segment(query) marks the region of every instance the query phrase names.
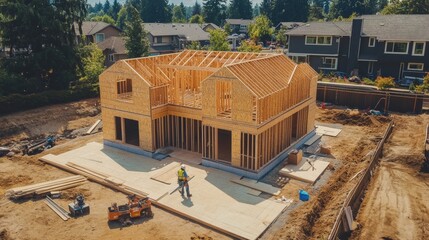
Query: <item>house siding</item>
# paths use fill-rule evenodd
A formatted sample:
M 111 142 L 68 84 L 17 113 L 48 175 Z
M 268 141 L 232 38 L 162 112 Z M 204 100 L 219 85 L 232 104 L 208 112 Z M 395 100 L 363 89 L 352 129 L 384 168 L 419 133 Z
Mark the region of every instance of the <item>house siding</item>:
M 337 55 L 339 52 L 339 37 L 333 36 L 332 43 L 332 45 L 306 45 L 305 42 L 305 36 L 290 36 L 289 45 L 289 53 L 302 53 L 310 55 L 318 54 Z

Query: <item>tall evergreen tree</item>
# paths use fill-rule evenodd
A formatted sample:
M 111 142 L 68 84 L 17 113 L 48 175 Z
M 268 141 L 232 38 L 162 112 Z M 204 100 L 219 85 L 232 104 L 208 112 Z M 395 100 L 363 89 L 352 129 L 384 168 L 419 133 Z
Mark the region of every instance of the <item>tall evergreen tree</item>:
M 275 0 L 273 8 L 272 21 L 274 25 L 276 25 L 281 22 L 293 21 L 297 21 L 306 22 L 308 19 L 309 12 L 309 8 L 308 1 L 304 0 Z
M 2 63 L 8 72 L 21 76 L 26 86 L 22 91 L 29 92 L 34 92 L 49 89 L 63 89 L 67 88 L 70 81 L 76 80 L 76 67 L 79 63 L 77 58 L 76 49 L 76 36 L 75 32 L 82 32 L 81 29 L 82 22 L 87 14 L 87 5 L 85 0 L 62 1 L 40 0 L 36 1 L 20 0 L 12 1 L 1 1 L 0 8 L 1 15 L 0 22 L 1 41 L 2 45 L 10 48 L 11 57 L 3 59 Z
M 377 12 L 377 0 L 333 0 L 330 10 L 329 14 L 330 18 L 336 18 L 340 17 L 347 18 L 353 14 L 354 12 L 358 15 L 369 14 L 373 14 Z
M 171 10 L 168 4 L 168 0 L 142 0 L 142 19 L 146 22 L 154 22 L 165 23 L 170 22 L 172 17 Z
M 272 21 L 273 4 L 273 1 L 271 0 L 263 0 L 260 7 L 260 14 L 266 16 Z
M 111 5 L 109 1 L 110 0 L 106 0 L 103 6 L 103 9 L 104 13 L 110 15 L 111 13 Z
M 173 7 L 173 11 L 172 22 L 177 23 L 182 23 L 186 22 L 186 17 L 184 12 L 180 5 L 177 5 Z
M 193 5 L 192 14 L 193 15 L 201 15 L 202 11 L 201 6 L 196 0 L 194 7 Z
M 253 8 L 253 16 L 254 18 L 260 15 L 260 6 L 259 4 L 255 4 Z
M 147 38 L 147 33 L 144 29 L 143 24 L 139 11 L 135 7 L 131 6 L 128 8 L 129 14 L 129 18 L 126 22 L 125 33 L 125 46 L 128 52 L 128 57 L 133 58 L 144 56 L 147 56 L 149 52 L 149 42 Z
M 228 9 L 228 17 L 234 19 L 252 19 L 253 14 L 252 11 L 252 6 L 250 0 L 232 0 L 230 5 Z
M 97 13 L 103 9 L 103 4 L 100 2 L 99 2 L 95 4 L 92 10 L 93 10 L 94 13 Z
M 225 14 L 226 6 L 226 0 L 203 0 L 203 13 L 205 21 L 210 23 L 214 23 L 218 25 L 222 23 L 225 18 L 226 12 Z
M 183 14 L 185 20 L 187 20 L 186 8 L 183 3 L 182 1 L 179 6 L 180 6 L 181 11 Z
M 390 0 L 378 0 L 377 5 L 377 11 L 381 11 L 388 5 L 389 1 Z
M 128 16 L 127 6 L 125 5 L 124 5 L 119 12 L 118 15 L 116 22 L 116 26 L 121 29 L 124 29 L 125 27 L 125 23 Z
M 112 7 L 112 12 L 111 10 L 112 17 L 115 21 L 117 20 L 119 11 L 121 10 L 121 4 L 116 0 L 114 0 Z

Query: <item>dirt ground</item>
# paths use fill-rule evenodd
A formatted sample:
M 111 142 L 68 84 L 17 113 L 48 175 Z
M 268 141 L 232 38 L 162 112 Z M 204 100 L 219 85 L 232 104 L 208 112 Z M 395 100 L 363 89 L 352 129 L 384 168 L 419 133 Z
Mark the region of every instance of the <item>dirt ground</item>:
M 423 158 L 425 131 L 426 124 L 429 123 L 429 115 L 421 115 L 412 118 L 401 116 L 394 116 L 395 127 L 391 137 L 384 146 L 384 156 L 381 160 L 380 166 L 368 189 L 357 218 L 358 228 L 352 235 L 352 239 L 427 239 L 429 235 L 429 174 L 420 173 L 419 171 Z
M 158 208 L 154 207 L 155 218 L 135 221 L 135 225 L 123 228 L 107 222 L 107 208 L 113 202 L 121 203 L 126 201 L 125 195 L 91 182 L 88 182 L 81 186 L 64 192 L 62 199 L 55 200 L 65 208 L 77 192 L 83 193 L 91 207 L 91 215 L 64 222 L 40 200 L 30 200 L 14 203 L 0 197 L 0 239 L 213 239 L 229 239 L 227 236 Z M 356 184 L 356 175 L 368 165 L 368 153 L 375 148 L 387 125 L 388 118 L 382 117 L 376 118 L 354 113 L 345 114 L 344 110 L 317 110 L 317 121 L 344 124 L 342 133 L 337 137 L 323 137 L 323 144 L 331 147 L 333 157 L 340 160 L 340 164 L 329 167 L 326 180 L 319 186 L 310 186 L 294 180 L 285 185 L 289 190 L 282 192 L 287 197 L 295 200 L 295 207 L 277 220 L 262 237 L 262 239 L 325 239 L 328 235 L 333 223 L 347 192 Z M 75 103 L 48 107 L 0 117 L 0 137 L 0 145 L 13 146 L 20 142 L 55 133 L 59 138 L 58 145 L 40 154 L 32 156 L 22 156 L 18 154 L 10 158 L 0 158 L 0 195 L 10 188 L 64 177 L 70 174 L 49 165 L 45 165 L 36 159 L 48 153 L 58 154 L 76 148 L 93 141 L 102 141 L 102 133 L 85 136 L 81 136 L 100 116 L 97 100 L 88 100 Z M 387 158 L 389 152 L 395 156 L 418 145 L 413 134 L 405 132 L 405 135 L 397 135 L 401 142 L 391 141 L 396 146 L 385 152 Z M 428 214 L 428 206 L 421 203 L 428 197 L 422 193 L 425 186 L 417 184 L 408 199 L 410 204 L 421 204 L 420 212 Z M 414 161 L 409 162 L 407 157 L 399 157 L 400 161 L 386 162 L 387 165 L 397 163 L 407 166 L 411 165 L 411 169 L 403 172 L 408 173 L 406 181 L 422 178 L 416 171 L 418 162 Z M 367 222 L 359 220 L 360 229 L 355 238 L 364 240 L 372 230 L 364 231 L 376 222 Z M 407 121 L 422 122 L 429 122 L 426 114 L 424 117 L 416 116 L 397 116 L 404 121 L 400 128 L 407 128 Z M 297 194 L 289 195 L 299 189 L 307 189 L 311 196 L 310 202 L 299 202 Z M 421 215 L 415 216 L 415 227 L 420 229 L 421 234 L 429 232 L 417 222 L 425 223 L 429 220 Z M 393 239 L 408 239 L 390 232 L 389 234 L 380 233 L 380 236 L 387 236 Z M 397 178 L 397 166 L 383 179 Z M 365 208 L 373 204 L 364 202 Z M 369 209 L 368 214 L 375 210 Z M 402 145 L 409 147 L 401 149 Z
M 122 228 L 120 224 L 109 224 L 107 220 L 107 209 L 113 202 L 126 203 L 126 195 L 112 190 L 95 183 L 89 182 L 76 188 L 63 191 L 62 199 L 54 200 L 67 209 L 68 203 L 72 202 L 76 193 L 83 193 L 91 209 L 91 214 L 87 216 L 63 221 L 41 200 L 31 199 L 25 201 L 11 202 L 4 197 L 4 193 L 7 189 L 60 178 L 72 175 L 71 174 L 40 162 L 38 158 L 48 153 L 57 154 L 79 147 L 89 142 L 102 141 L 102 132 L 91 135 L 78 137 L 73 139 L 65 138 L 60 139 L 57 146 L 42 153 L 31 156 L 22 156 L 18 154 L 10 158 L 2 157 L 0 163 L 0 239 L 28 240 L 33 239 L 71 239 L 75 240 L 84 239 L 212 239 L 231 239 L 217 232 L 153 206 L 154 218 L 136 220 L 134 225 Z M 0 145 L 8 145 L 28 139 L 36 138 L 41 135 L 56 134 L 63 136 L 65 131 L 69 133 L 86 129 L 99 119 L 99 112 L 97 112 L 96 100 L 90 100 L 64 105 L 59 105 L 5 116 L 0 118 L 7 125 L 1 125 L 0 134 L 2 134 Z M 4 131 L 10 126 L 15 126 L 13 131 Z M 44 110 L 48 114 L 43 114 Z

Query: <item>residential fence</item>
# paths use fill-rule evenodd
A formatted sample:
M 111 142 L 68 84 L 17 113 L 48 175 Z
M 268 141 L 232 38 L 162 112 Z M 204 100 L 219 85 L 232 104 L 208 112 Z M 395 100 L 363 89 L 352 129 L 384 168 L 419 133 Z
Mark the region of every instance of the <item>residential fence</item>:
M 346 84 L 318 82 L 317 93 L 317 100 L 320 101 L 330 103 L 337 105 L 346 106 L 350 108 L 367 109 L 373 109 L 385 112 L 394 111 L 392 112 L 411 113 L 417 114 L 422 113 L 424 102 L 429 101 L 429 96 L 424 94 L 412 93 L 405 90 L 395 90 L 381 91 L 371 86 Z
M 382 157 L 383 145 L 390 135 L 393 129 L 394 125 L 393 120 L 387 128 L 382 138 L 378 144 L 374 152 L 371 157 L 369 167 L 365 169 L 364 174 L 360 176 L 359 180 L 355 187 L 349 192 L 341 209 L 337 217 L 328 239 L 330 240 L 341 239 L 345 239 L 349 234 L 352 227 L 353 220 L 353 216 L 357 216 L 358 211 L 362 202 L 366 189 L 370 182 L 375 169 L 378 163 L 380 158 Z

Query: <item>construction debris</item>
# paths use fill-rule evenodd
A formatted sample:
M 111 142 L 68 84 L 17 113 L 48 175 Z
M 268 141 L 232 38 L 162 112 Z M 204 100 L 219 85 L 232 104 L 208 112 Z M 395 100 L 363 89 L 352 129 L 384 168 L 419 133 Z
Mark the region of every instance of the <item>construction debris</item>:
M 71 218 L 70 217 L 68 212 L 56 203 L 48 196 L 47 196 L 45 200 L 45 203 L 61 218 L 65 221 L 66 221 Z
M 86 181 L 85 177 L 78 175 L 76 176 L 68 177 L 51 181 L 49 181 L 37 184 L 30 185 L 22 187 L 14 188 L 7 190 L 5 196 L 11 199 L 16 199 L 24 197 L 29 197 L 35 195 L 39 195 L 49 193 L 49 192 L 62 190 L 78 186 L 82 184 Z
M 86 133 L 86 135 L 92 134 L 96 128 L 101 122 L 100 118 L 99 120 L 98 120 L 90 127 Z

